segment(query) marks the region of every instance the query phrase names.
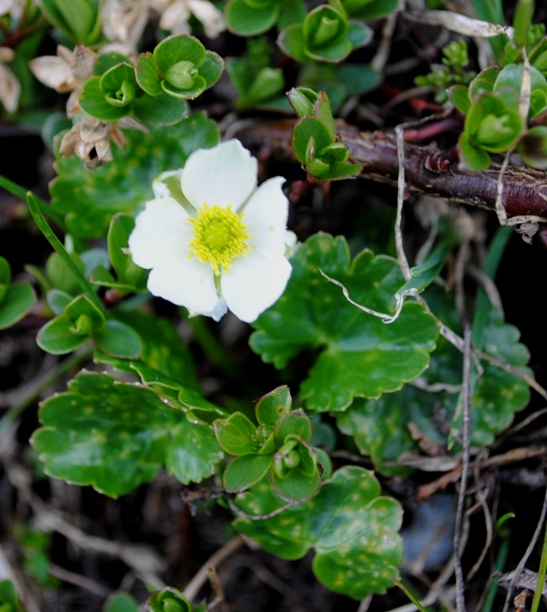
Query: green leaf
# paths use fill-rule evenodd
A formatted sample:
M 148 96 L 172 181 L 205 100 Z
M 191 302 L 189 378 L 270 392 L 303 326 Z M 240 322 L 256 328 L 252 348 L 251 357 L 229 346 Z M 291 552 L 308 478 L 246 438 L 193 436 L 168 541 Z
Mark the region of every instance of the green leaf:
M 128 325 L 120 321 L 112 320 L 108 320 L 102 328 L 93 334 L 93 340 L 96 347 L 100 350 L 115 357 L 130 359 L 137 359 L 140 355 L 142 351 L 142 344 L 139 335 Z
M 167 587 L 159 591 L 151 594 L 147 603 L 147 609 L 151 612 L 192 612 L 192 606 L 183 593 L 172 587 Z
M 286 386 L 281 386 L 261 398 L 258 402 L 255 409 L 257 421 L 260 425 L 265 425 L 273 428 L 283 416 L 289 413 L 292 404 L 292 400 L 289 388 Z
M 206 50 L 202 43 L 192 36 L 186 35 L 172 35 L 160 42 L 156 47 L 153 54 L 155 63 L 158 70 L 162 75 L 178 62 L 183 61 L 190 62 L 196 66 L 202 63 L 206 54 Z
M 69 3 L 64 0 L 42 0 L 40 5 L 47 19 L 57 28 L 72 40 L 87 45 L 92 44 L 99 39 L 101 32 L 101 23 L 99 5 L 98 0 L 72 0 Z
M 485 170 L 490 166 L 491 160 L 490 155 L 484 150 L 474 145 L 464 131 L 459 137 L 458 144 L 460 156 L 464 166 L 469 170 L 473 172 L 479 172 Z
M 215 465 L 223 458 L 223 453 L 216 440 L 212 428 L 201 424 L 196 424 L 184 418 L 172 432 L 172 441 L 167 450 L 165 462 L 168 472 L 174 475 L 181 483 L 186 484 L 193 482 L 198 483 L 212 474 Z
M 346 411 L 336 413 L 337 426 L 344 434 L 352 436 L 360 452 L 371 458 L 376 471 L 387 476 L 408 474 L 409 468 L 397 465 L 397 460 L 403 453 L 418 450 L 417 444 L 413 439 L 406 425 L 412 423 L 423 432 L 424 419 L 431 421 L 433 417 L 429 408 L 429 399 L 434 400 L 434 395 L 424 400 L 424 393 L 415 392 L 413 388 L 406 386 L 400 391 L 392 394 L 386 394 L 375 400 L 355 399 Z
M 214 422 L 214 430 L 218 441 L 221 447 L 227 452 L 232 455 L 246 455 L 257 451 L 256 432 L 256 426 L 243 413 L 235 412 L 226 419 L 219 419 Z
M 24 282 L 18 282 L 9 286 L 0 303 L 0 329 L 5 329 L 13 325 L 23 318 L 33 308 L 36 303 L 36 296 L 31 285 Z
M 80 290 L 79 280 L 68 266 L 61 255 L 54 251 L 47 259 L 45 267 L 45 273 L 51 287 L 62 291 L 71 295 L 76 295 Z M 84 274 L 84 265 L 80 256 L 75 253 L 70 253 L 69 256 L 78 270 Z
M 15 587 L 10 580 L 4 579 L 6 580 L 0 580 L 0 610 L 7 612 L 18 612 L 20 609 L 20 607 Z
M 148 314 L 132 311 L 117 309 L 115 313 L 116 318 L 131 326 L 139 335 L 142 345 L 141 362 L 152 368 L 157 372 L 172 378 L 176 383 L 175 389 L 183 388 L 187 391 L 191 390 L 198 391 L 199 387 L 195 375 L 195 369 L 193 359 L 189 349 L 172 322 L 167 319 Z M 144 374 L 144 370 L 139 370 L 139 366 L 132 361 L 128 371 L 137 371 L 138 375 Z M 141 381 L 147 385 L 151 381 L 141 376 Z M 208 403 L 209 408 L 214 406 Z
M 254 485 L 264 478 L 271 469 L 274 461 L 274 454 L 265 455 L 249 454 L 236 457 L 232 462 L 228 464 L 223 476 L 223 486 L 229 492 L 240 492 Z
M 312 433 L 312 428 L 310 418 L 301 410 L 297 410 L 287 414 L 281 418 L 277 424 L 275 431 L 275 436 L 276 444 L 278 447 L 282 446 L 288 436 L 295 435 L 307 442 L 310 440 Z
M 9 262 L 5 258 L 0 256 L 0 303 L 1 303 L 8 291 L 11 281 L 11 270 Z
M 442 337 L 431 357 L 430 368 L 422 375 L 428 384 L 442 383 L 453 386 L 453 391 L 432 393 L 408 387 L 403 389 L 398 408 L 384 403 L 377 408 L 382 411 L 382 418 L 391 421 L 390 410 L 397 410 L 392 418 L 407 422 L 414 422 L 421 433 L 435 442 L 443 445 L 447 443 L 451 421 L 454 421 L 453 430 L 458 429 L 462 413 L 456 414 L 462 377 L 462 354 Z M 510 424 L 515 413 L 528 404 L 529 390 L 527 383 L 520 377 L 510 373 L 488 362 L 480 360 L 482 372 L 479 376 L 474 366 L 472 371 L 471 420 L 471 439 L 474 446 L 486 446 L 492 443 L 496 435 L 505 430 Z M 488 316 L 484 330 L 484 352 L 530 376 L 532 373 L 526 366 L 530 357 L 526 347 L 519 342 L 519 332 L 514 326 L 504 323 L 501 313 L 493 307 Z M 423 295 L 433 311 L 439 314 L 446 325 L 459 332 L 458 315 L 452 299 L 432 285 Z M 438 406 L 442 406 L 444 417 L 439 419 Z M 404 412 L 401 417 L 398 411 L 402 408 Z
M 50 187 L 54 212 L 65 215 L 69 232 L 76 238 L 102 238 L 106 235 L 112 216 L 121 212 L 134 215 L 142 209 L 146 201 L 153 198 L 152 182 L 161 172 L 182 167 L 190 153 L 199 148 L 207 148 L 219 143 L 218 126 L 203 113 L 196 113 L 174 127 L 149 130 L 148 134 L 137 131 L 126 131 L 127 148 L 114 151 L 114 161 L 91 172 L 84 169 L 79 159 L 75 157 L 63 158 L 57 155 L 56 164 L 58 175 Z M 75 200 L 79 203 L 78 210 L 73 209 Z
M 114 106 L 108 102 L 100 85 L 101 77 L 97 76 L 87 80 L 83 87 L 79 102 L 82 109 L 91 116 L 103 121 L 115 121 L 120 119 L 128 114 L 130 110 L 128 106 Z
M 281 478 L 272 470 L 271 477 L 272 485 L 277 495 L 286 501 L 295 502 L 302 502 L 307 500 L 314 496 L 318 491 L 321 485 L 321 476 L 317 471 L 311 476 L 307 474 L 303 474 L 299 466 L 290 472 L 286 477 Z
M 47 301 L 48 305 L 52 311 L 56 315 L 62 315 L 65 309 L 74 297 L 57 289 L 53 289 L 47 293 Z
M 260 520 L 240 518 L 233 523 L 237 530 L 255 540 L 267 551 L 285 559 L 300 559 L 312 548 L 316 551 L 312 566 L 315 575 L 327 588 L 359 600 L 371 593 L 384 593 L 398 578 L 397 566 L 402 560 L 402 541 L 397 532 L 401 526 L 402 510 L 399 504 L 392 498 L 381 496 L 380 486 L 372 473 L 354 466 L 339 469 L 328 482 L 324 483 L 318 494 L 306 502 L 292 507 L 274 516 Z M 269 514 L 280 506 L 263 482 L 248 492 L 237 496 L 236 503 L 243 511 L 256 517 Z
M 147 95 L 138 96 L 132 103 L 132 110 L 136 118 L 141 121 L 156 126 L 164 126 L 176 124 L 188 116 L 188 106 L 186 100 L 166 94 L 162 89 L 161 94 L 155 97 Z
M 105 326 L 105 316 L 86 295 L 80 295 L 71 301 L 65 308 L 64 313 L 46 324 L 39 332 L 37 338 L 38 345 L 47 352 L 54 354 L 62 354 L 70 352 L 82 344 L 96 332 Z
M 492 92 L 494 88 L 494 84 L 500 70 L 498 67 L 490 67 L 478 74 L 470 83 L 468 91 L 469 99 L 473 102 L 479 96 L 486 92 Z
M 151 96 L 158 96 L 164 92 L 161 86 L 161 77 L 155 63 L 153 54 L 149 52 L 138 55 L 139 56 L 136 63 L 135 71 L 137 83 L 145 92 Z
M 138 612 L 139 608 L 138 602 L 131 596 L 125 593 L 117 593 L 110 596 L 107 601 L 103 610 L 103 612 Z
M 60 315 L 41 328 L 37 336 L 36 342 L 41 349 L 51 354 L 59 355 L 71 352 L 86 342 L 90 337 L 90 333 L 83 333 L 81 334 L 75 333 L 73 320 L 65 315 Z
M 340 0 L 340 3 L 347 14 L 354 19 L 367 20 L 386 16 L 395 10 L 398 4 L 398 0 Z
M 382 393 L 396 391 L 405 383 L 417 377 L 427 366 L 438 335 L 438 326 L 434 319 L 421 305 L 410 302 L 405 304 L 399 318 L 387 326 L 379 318 L 361 311 L 347 301 L 339 288 L 322 277 L 320 270 L 345 285 L 353 300 L 379 312 L 390 313 L 395 309 L 394 295 L 404 283 L 396 260 L 386 256 L 377 256 L 366 250 L 359 254 L 351 264 L 347 242 L 342 238 L 319 234 L 306 241 L 291 261 L 293 272 L 285 293 L 275 305 L 264 313 L 253 325 L 257 331 L 251 336 L 250 345 L 267 362 L 281 368 L 286 366 L 290 358 L 307 349 L 322 349 L 300 390 L 300 396 L 311 410 L 343 410 L 357 397 L 379 397 Z
M 264 6 L 251 8 L 245 0 L 229 0 L 226 4 L 224 11 L 226 19 L 229 29 L 241 36 L 254 36 L 265 32 L 274 26 L 280 16 L 281 5 L 281 1 L 274 1 Z
M 304 165 L 309 162 L 309 143 L 313 138 L 313 156 L 333 142 L 329 128 L 319 119 L 315 117 L 307 117 L 298 121 L 293 130 L 293 147 L 297 158 L 300 163 Z
M 81 485 L 91 485 L 100 492 L 113 497 L 117 497 L 154 478 L 164 462 L 177 477 L 201 479 L 211 474 L 221 454 L 212 434 L 203 433 L 207 428 L 189 423 L 183 413 L 169 408 L 155 392 L 141 385 L 123 383 L 108 375 L 82 372 L 69 383 L 68 391 L 49 398 L 40 408 L 40 419 L 43 426 L 35 432 L 32 438 L 32 445 L 39 454 L 48 475 Z
M 449 96 L 451 101 L 458 111 L 464 115 L 468 113 L 470 106 L 470 102 L 468 90 L 468 87 L 461 85 L 457 85 L 449 89 Z
M 277 44 L 284 53 L 298 62 L 303 63 L 309 60 L 306 50 L 302 24 L 293 24 L 284 28 L 278 37 Z

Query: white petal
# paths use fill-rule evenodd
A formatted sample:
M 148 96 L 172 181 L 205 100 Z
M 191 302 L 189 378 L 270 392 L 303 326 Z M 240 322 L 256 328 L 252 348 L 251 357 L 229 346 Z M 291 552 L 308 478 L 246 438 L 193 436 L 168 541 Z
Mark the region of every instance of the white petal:
M 152 187 L 153 191 L 156 198 L 170 197 L 171 193 L 164 181 L 166 179 L 173 176 L 177 177 L 180 182 L 180 175 L 182 171 L 180 169 L 178 170 L 166 171 L 162 173 L 153 180 Z
M 283 256 L 286 249 L 286 228 L 288 213 L 288 201 L 280 188 L 286 179 L 280 177 L 274 177 L 262 184 L 253 194 L 243 210 L 243 221 L 247 227 L 250 238 L 249 244 L 253 250 L 267 257 L 276 258 Z
M 214 275 L 210 265 L 199 262 L 196 258 L 182 257 L 174 261 L 154 268 L 149 275 L 148 288 L 153 295 L 163 298 L 177 305 L 184 306 L 193 314 L 204 314 L 209 316 L 213 313 L 217 313 L 219 301 L 214 282 Z
M 222 293 L 231 311 L 241 320 L 247 322 L 252 322 L 265 310 L 271 306 L 282 294 L 290 277 L 292 269 L 286 258 L 270 259 L 252 251 L 246 256 L 240 258 L 233 262 L 229 272 L 222 275 L 221 280 Z
M 182 172 L 181 183 L 183 193 L 195 208 L 200 208 L 205 204 L 210 206 L 217 205 L 223 207 L 230 205 L 236 210 L 251 194 L 256 187 L 257 173 L 257 160 L 236 140 L 229 140 L 210 149 L 202 149 L 192 153 L 188 159 Z
M 129 238 L 129 249 L 135 263 L 144 268 L 150 268 L 172 262 L 182 257 L 186 257 L 190 251 L 189 244 L 193 238 L 193 229 L 187 214 L 179 204 L 171 198 L 163 198 L 150 201 L 146 205 L 146 209 L 137 216 L 135 227 Z

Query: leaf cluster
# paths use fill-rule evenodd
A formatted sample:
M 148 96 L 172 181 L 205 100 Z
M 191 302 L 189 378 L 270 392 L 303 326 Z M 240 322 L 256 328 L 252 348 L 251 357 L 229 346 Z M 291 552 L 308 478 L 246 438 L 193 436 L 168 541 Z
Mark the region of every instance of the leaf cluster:
M 286 501 L 303 501 L 317 493 L 322 478 L 330 474 L 330 463 L 325 453 L 312 447 L 309 443 L 312 436 L 312 427 L 310 419 L 300 410 L 291 411 L 291 396 L 287 387 L 279 387 L 261 399 L 255 406 L 256 424 L 241 412 L 235 412 L 225 419 L 218 419 L 213 422 L 216 437 L 223 450 L 237 457 L 227 466 L 223 476 L 224 487 L 229 492 L 240 492 L 258 483 L 268 475 L 272 486 L 277 495 Z
M 118 53 L 103 54 L 98 57 L 95 67 L 95 75 L 85 82 L 80 98 L 80 107 L 89 115 L 102 121 L 115 121 L 130 115 L 139 121 L 156 125 L 172 125 L 184 119 L 188 113 L 187 100 L 193 100 L 217 82 L 223 70 L 224 62 L 216 53 L 206 50 L 202 43 L 194 37 L 186 35 L 175 35 L 162 40 L 152 52 L 140 54 L 135 64 L 128 58 Z

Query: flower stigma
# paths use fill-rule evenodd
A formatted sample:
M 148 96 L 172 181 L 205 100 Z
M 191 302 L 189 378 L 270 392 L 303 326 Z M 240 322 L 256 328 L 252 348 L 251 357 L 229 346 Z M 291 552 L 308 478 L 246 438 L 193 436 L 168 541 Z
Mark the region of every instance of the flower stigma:
M 189 245 L 192 250 L 188 257 L 196 256 L 201 262 L 210 262 L 216 276 L 220 275 L 220 267 L 226 272 L 230 269 L 232 261 L 239 256 L 246 255 L 250 248 L 246 241 L 251 238 L 247 231 L 247 226 L 243 223 L 242 216 L 235 212 L 229 204 L 226 208 L 215 205 L 209 207 L 206 203 L 198 212 L 197 218 L 190 218 L 194 231 L 194 239 Z

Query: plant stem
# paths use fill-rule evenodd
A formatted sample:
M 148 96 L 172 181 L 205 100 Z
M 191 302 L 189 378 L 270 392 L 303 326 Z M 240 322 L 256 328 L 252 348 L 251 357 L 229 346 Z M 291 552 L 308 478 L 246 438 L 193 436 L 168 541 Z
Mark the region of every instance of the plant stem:
M 537 577 L 537 581 L 534 595 L 531 607 L 531 612 L 537 612 L 541 599 L 543 593 L 543 589 L 545 582 L 545 578 L 547 571 L 547 531 L 546 529 L 544 536 L 540 565 Z
M 412 593 L 403 583 L 403 582 L 399 580 L 395 582 L 395 586 L 399 587 L 406 595 L 418 609 L 422 612 L 427 612 L 426 610 Z
M 27 203 L 31 214 L 36 224 L 54 249 L 59 255 L 67 267 L 71 270 L 79 284 L 83 292 L 94 305 L 108 318 L 108 314 L 102 303 L 87 278 L 83 275 L 67 252 L 63 245 L 50 227 L 41 211 L 36 199 L 31 192 L 27 192 Z

